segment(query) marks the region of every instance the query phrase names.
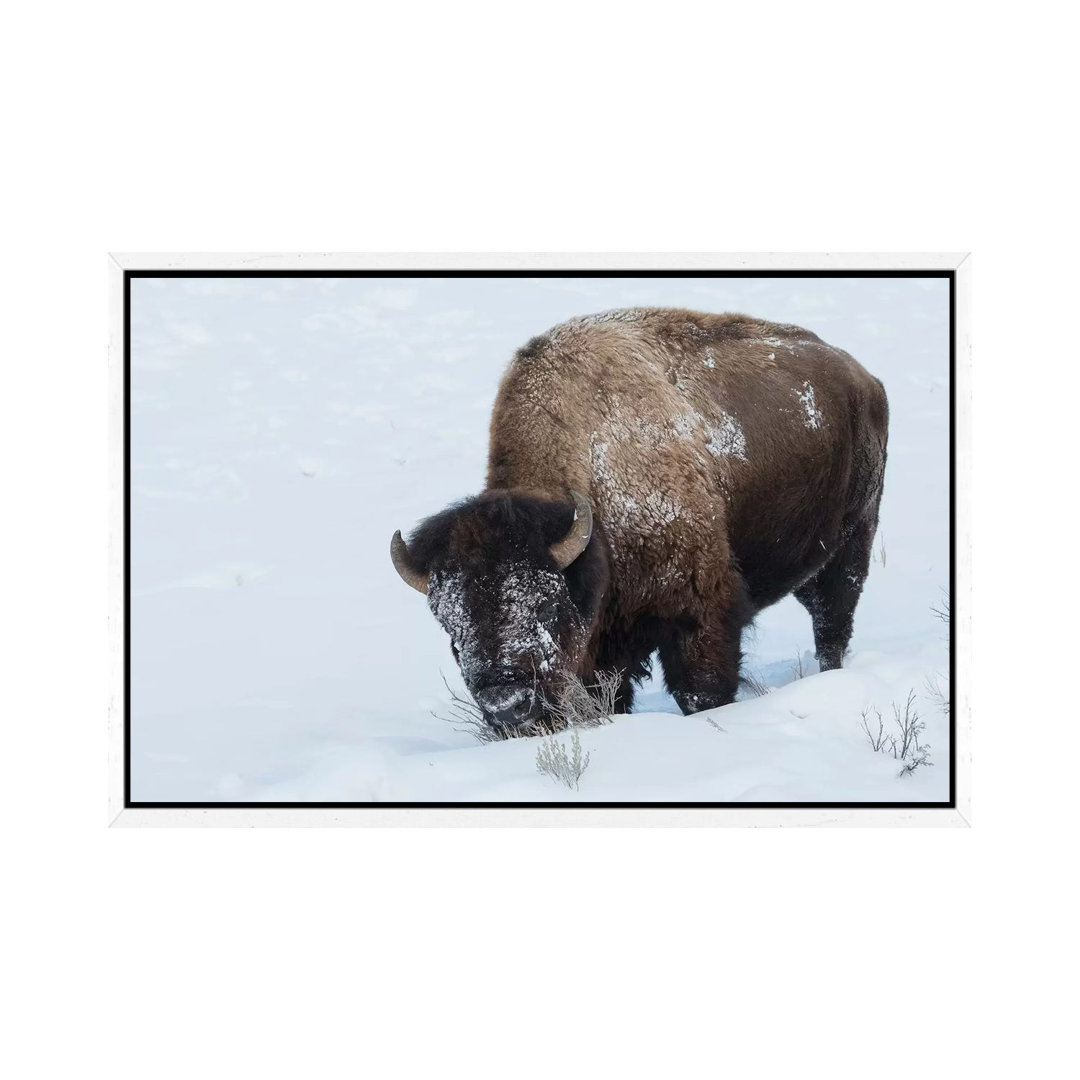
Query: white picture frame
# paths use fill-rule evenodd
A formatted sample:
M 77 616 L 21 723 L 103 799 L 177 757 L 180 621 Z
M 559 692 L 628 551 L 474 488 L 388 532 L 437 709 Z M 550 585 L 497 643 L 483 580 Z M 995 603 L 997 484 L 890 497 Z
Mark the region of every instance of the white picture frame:
M 110 507 L 109 585 L 110 589 L 109 821 L 117 827 L 178 826 L 462 826 L 533 827 L 898 826 L 963 827 L 971 824 L 971 721 L 968 676 L 971 658 L 971 509 L 969 500 L 971 415 L 971 258 L 969 254 L 700 254 L 123 254 L 109 256 L 109 317 Z M 534 807 L 365 807 L 133 806 L 126 801 L 127 646 L 126 607 L 127 572 L 126 525 L 125 281 L 128 271 L 181 270 L 257 270 L 279 271 L 573 270 L 828 271 L 950 271 L 953 279 L 953 431 L 952 732 L 953 799 L 948 807 L 919 808 L 741 807 L 560 806 Z

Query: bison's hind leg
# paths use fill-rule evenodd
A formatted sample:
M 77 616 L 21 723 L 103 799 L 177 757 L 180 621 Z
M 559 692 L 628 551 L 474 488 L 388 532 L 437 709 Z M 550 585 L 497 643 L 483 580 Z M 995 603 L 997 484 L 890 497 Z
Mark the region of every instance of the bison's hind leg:
M 870 567 L 872 545 L 876 527 L 874 522 L 860 521 L 849 529 L 847 537 L 840 548 L 817 574 L 793 593 L 811 615 L 817 657 L 821 671 L 840 668 L 853 631 L 854 612 Z

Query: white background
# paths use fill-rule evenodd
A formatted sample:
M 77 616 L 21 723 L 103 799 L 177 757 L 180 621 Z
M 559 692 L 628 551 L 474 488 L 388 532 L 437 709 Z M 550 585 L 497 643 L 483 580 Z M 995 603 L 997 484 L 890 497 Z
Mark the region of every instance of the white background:
M 943 1076 L 1066 1072 L 1076 952 L 1073 813 L 1077 708 L 1059 684 L 1074 665 L 1072 546 L 1075 377 L 1075 172 L 1071 156 L 1072 41 L 1045 2 L 1014 11 L 973 4 L 912 3 L 896 10 L 837 3 L 708 9 L 675 3 L 637 13 L 623 5 L 443 6 L 216 4 L 166 8 L 112 3 L 17 9 L 4 33 L 5 257 L 3 647 L 5 942 L 7 1069 L 21 1076 L 526 1076 Z M 105 250 L 975 250 L 975 829 L 960 831 L 106 831 L 105 813 Z

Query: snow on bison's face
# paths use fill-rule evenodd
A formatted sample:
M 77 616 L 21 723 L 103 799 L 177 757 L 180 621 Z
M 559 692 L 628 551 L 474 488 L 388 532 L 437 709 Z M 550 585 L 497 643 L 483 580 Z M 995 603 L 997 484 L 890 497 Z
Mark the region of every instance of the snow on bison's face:
M 579 671 L 596 607 L 576 562 L 589 544 L 592 531 L 591 505 L 581 496 L 573 493 L 573 516 L 568 505 L 526 497 L 491 493 L 425 521 L 407 546 L 397 532 L 390 548 L 394 564 L 404 581 L 427 596 L 432 613 L 450 637 L 452 651 L 470 693 L 493 729 L 510 729 L 544 717 L 562 679 Z

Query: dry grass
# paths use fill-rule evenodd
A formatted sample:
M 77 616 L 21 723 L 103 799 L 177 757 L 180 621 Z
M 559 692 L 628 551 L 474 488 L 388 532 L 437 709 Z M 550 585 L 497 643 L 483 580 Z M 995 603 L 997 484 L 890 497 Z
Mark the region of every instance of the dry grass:
M 885 544 L 883 532 L 879 532 L 877 538 L 877 546 L 872 548 L 872 561 L 880 564 L 884 569 L 887 564 L 887 552 Z
M 456 730 L 469 734 L 482 743 L 547 735 L 572 727 L 593 727 L 609 723 L 616 707 L 617 696 L 622 682 L 622 672 L 597 672 L 589 684 L 575 676 L 566 676 L 560 684 L 558 698 L 549 706 L 549 714 L 545 718 L 516 726 L 490 724 L 479 707 L 471 699 L 460 696 L 442 677 L 450 697 L 450 717 L 434 715 L 454 725 Z
M 433 711 L 432 715 L 453 725 L 457 731 L 470 734 L 480 742 L 497 741 L 508 736 L 500 733 L 488 724 L 481 709 L 470 699 L 461 696 L 450 686 L 443 674 L 442 679 L 450 697 L 450 716 L 443 716 Z
M 740 676 L 740 682 L 753 696 L 758 697 L 766 695 L 771 689 L 766 683 L 752 673 L 746 672 Z
M 576 726 L 593 727 L 608 723 L 615 711 L 619 690 L 622 684 L 622 672 L 596 672 L 590 685 L 575 676 L 566 676 L 561 685 L 558 698 L 551 708 L 563 727 L 572 727 Z

